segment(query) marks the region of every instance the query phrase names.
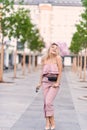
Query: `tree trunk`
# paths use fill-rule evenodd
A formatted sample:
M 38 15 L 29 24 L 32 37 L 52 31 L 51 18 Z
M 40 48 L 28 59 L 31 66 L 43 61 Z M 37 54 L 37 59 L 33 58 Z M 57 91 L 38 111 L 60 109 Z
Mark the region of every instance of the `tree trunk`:
M 35 54 L 33 54 L 33 69 L 35 72 Z
M 79 72 L 77 72 L 79 76 L 80 71 L 79 64 L 79 54 L 78 52 L 77 61 L 77 70 Z
M 82 79 L 82 53 L 81 51 L 80 62 L 80 79 Z
M 14 53 L 14 78 L 16 78 L 16 73 L 17 69 L 16 62 L 17 52 L 17 48 Z
M 23 75 L 25 75 L 25 51 L 23 54 Z
M 73 59 L 73 70 L 75 73 L 77 69 L 76 62 L 76 55 Z
M 29 74 L 31 72 L 30 68 L 31 70 L 31 54 L 29 54 L 28 66 L 28 70 Z
M 3 82 L 3 71 L 4 59 L 4 46 L 3 43 L 0 51 L 0 82 Z
M 84 59 L 84 72 L 83 81 L 87 80 L 86 79 L 86 50 L 85 48 Z

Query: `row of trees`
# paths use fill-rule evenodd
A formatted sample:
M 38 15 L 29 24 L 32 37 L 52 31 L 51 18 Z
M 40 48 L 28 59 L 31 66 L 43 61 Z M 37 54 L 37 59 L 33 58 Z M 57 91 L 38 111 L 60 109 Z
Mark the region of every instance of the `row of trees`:
M 82 52 L 84 49 L 84 77 L 83 78 L 85 81 L 86 77 L 86 69 L 87 65 L 86 67 L 87 63 L 86 64 L 87 60 L 86 62 L 87 52 L 87 0 L 82 0 L 82 2 L 84 9 L 82 14 L 81 15 L 81 19 L 79 23 L 80 24 L 76 24 L 76 31 L 73 36 L 72 39 L 70 48 L 71 52 L 72 52 L 77 56 L 78 54 L 78 58 L 76 59 L 78 59 L 77 66 L 79 67 L 80 65 L 80 78 L 82 78 Z M 79 55 L 80 53 L 80 57 L 79 59 Z M 76 60 L 74 57 L 75 61 L 76 61 Z M 80 62 L 79 60 L 80 58 Z
M 24 9 L 22 5 L 20 5 L 22 2 L 21 0 L 19 4 L 20 6 L 16 9 L 14 7 L 14 0 L 1 0 L 0 3 L 0 31 L 2 44 L 1 59 L 0 58 L 1 62 L 1 70 L 0 68 L 1 72 L 0 81 L 3 81 L 3 62 L 4 47 L 5 37 L 8 37 L 11 41 L 11 38 L 16 38 L 14 39 L 18 40 L 16 41 L 21 43 L 24 48 L 25 44 L 27 44 L 27 47 L 32 50 L 34 51 L 36 50 L 41 51 L 44 46 L 44 42 L 39 33 L 39 31 L 36 26 L 32 23 L 30 15 L 30 11 L 25 9 Z M 15 69 L 14 73 L 14 77 L 16 77 L 16 62 L 17 48 L 16 48 L 15 52 L 14 71 Z

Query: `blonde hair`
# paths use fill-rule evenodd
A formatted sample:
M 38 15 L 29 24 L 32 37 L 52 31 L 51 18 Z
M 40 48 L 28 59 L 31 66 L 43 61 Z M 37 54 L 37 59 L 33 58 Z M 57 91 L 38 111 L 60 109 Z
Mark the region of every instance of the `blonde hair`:
M 44 65 L 44 62 L 48 60 L 49 58 L 50 60 L 50 49 L 52 45 L 57 45 L 55 46 L 59 47 L 56 43 L 52 43 L 48 50 L 46 55 L 42 58 L 42 62 Z M 58 54 L 57 52 L 56 56 L 60 54 L 59 52 L 59 48 L 58 50 Z

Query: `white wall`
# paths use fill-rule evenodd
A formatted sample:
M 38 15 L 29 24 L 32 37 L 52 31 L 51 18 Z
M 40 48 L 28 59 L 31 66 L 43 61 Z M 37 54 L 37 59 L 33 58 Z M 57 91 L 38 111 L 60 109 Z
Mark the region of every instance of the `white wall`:
M 71 57 L 64 57 L 64 66 L 71 66 L 72 65 L 71 61 Z

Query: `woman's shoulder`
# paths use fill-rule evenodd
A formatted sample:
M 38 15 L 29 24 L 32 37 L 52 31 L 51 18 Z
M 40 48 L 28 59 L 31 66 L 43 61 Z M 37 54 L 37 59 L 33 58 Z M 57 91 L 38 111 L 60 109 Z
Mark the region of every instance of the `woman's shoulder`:
M 62 66 L 62 58 L 59 54 L 57 57 L 56 63 L 57 62 L 58 65 Z
M 42 56 L 41 62 L 44 64 L 46 60 L 46 55 Z
M 56 56 L 57 60 L 62 60 L 62 59 L 61 55 L 58 55 Z
M 42 56 L 42 60 L 46 60 L 47 58 L 47 54 L 45 54 Z

